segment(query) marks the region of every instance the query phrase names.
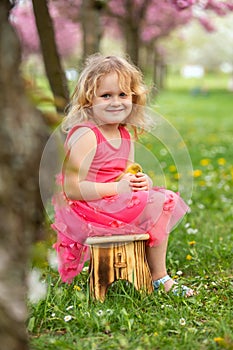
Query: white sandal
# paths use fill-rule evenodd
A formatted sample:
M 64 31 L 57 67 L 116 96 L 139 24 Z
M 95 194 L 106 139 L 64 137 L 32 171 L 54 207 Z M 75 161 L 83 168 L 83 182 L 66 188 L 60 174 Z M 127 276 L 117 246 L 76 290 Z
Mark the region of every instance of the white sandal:
M 190 288 L 184 285 L 178 285 L 178 283 L 174 281 L 174 287 L 172 286 L 170 290 L 174 295 L 179 296 L 188 296 L 187 294 L 190 292 L 194 293 L 192 292 L 194 291 Z M 153 282 L 154 289 L 156 292 L 159 290 L 159 286 L 162 284 L 163 286 L 165 283 L 166 282 L 172 278 L 168 275 L 167 275 L 162 278 L 154 281 Z M 193 295 L 192 293 L 191 297 Z

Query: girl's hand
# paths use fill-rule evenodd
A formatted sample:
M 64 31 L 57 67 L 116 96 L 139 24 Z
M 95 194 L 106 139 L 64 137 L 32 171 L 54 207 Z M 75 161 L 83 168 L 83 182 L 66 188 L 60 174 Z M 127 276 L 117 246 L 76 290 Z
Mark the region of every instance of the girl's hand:
M 134 175 L 133 175 L 129 173 L 123 175 L 120 181 L 118 181 L 117 186 L 117 193 L 120 194 L 132 192 L 131 184 L 130 180 Z
M 130 179 L 130 184 L 132 191 L 145 191 L 149 190 L 150 186 L 150 184 L 149 177 L 145 174 L 141 172 L 139 172 L 136 174 L 131 176 Z

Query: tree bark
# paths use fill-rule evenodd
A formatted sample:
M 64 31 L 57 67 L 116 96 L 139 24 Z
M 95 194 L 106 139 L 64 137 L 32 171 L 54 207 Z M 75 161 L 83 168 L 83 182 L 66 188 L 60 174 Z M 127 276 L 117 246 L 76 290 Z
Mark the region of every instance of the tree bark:
M 138 66 L 139 64 L 139 47 L 140 45 L 139 40 L 140 42 L 139 34 L 137 26 L 135 26 L 135 24 L 130 21 L 125 21 L 124 25 L 124 29 L 126 41 L 126 52 L 129 56 L 133 63 Z
M 41 119 L 29 105 L 25 97 L 22 82 L 19 77 L 20 47 L 16 36 L 8 21 L 9 4 L 8 0 L 1 0 L 0 5 L 0 114 L 1 121 L 0 126 L 0 201 L 1 205 L 0 210 L 0 328 L 1 350 L 25 350 L 29 348 L 25 325 L 27 316 L 26 300 L 26 270 L 28 259 L 28 247 L 38 227 L 38 209 L 37 205 L 39 189 L 38 184 L 38 170 L 44 136 L 46 131 Z
M 163 63 L 163 59 L 159 53 L 156 49 L 156 44 L 154 47 L 154 56 L 153 75 L 153 82 L 159 90 L 162 90 L 164 88 L 166 75 L 166 66 L 164 62 Z
M 122 27 L 123 32 L 125 40 L 125 49 L 130 58 L 135 65 L 138 65 L 139 61 L 139 55 L 140 35 L 139 31 L 141 19 L 138 15 L 138 8 L 135 8 L 135 3 L 131 0 L 127 0 L 125 4 L 126 8 L 126 13 L 125 17 L 121 17 L 119 18 L 120 24 Z M 143 8 L 142 8 L 140 12 L 142 13 L 139 13 L 143 16 L 142 12 Z
M 150 1 L 151 0 L 145 0 L 139 4 L 138 4 L 132 0 L 126 0 L 124 3 L 125 11 L 125 15 L 121 16 L 121 15 L 115 13 L 108 8 L 106 13 L 110 16 L 117 18 L 118 22 L 123 34 L 125 42 L 125 50 L 134 64 L 139 66 L 139 51 L 141 42 L 140 35 L 140 31 L 142 27 L 142 24 L 145 19 L 146 14 Z
M 101 2 L 94 0 L 83 0 L 81 8 L 81 15 L 80 17 L 82 26 L 83 38 L 83 60 L 88 56 L 95 53 L 99 52 L 100 48 L 100 42 L 102 35 L 102 27 L 100 21 L 100 12 L 102 9 Z
M 52 20 L 49 13 L 48 7 L 47 0 L 32 0 L 34 12 L 38 33 L 40 40 L 41 48 L 46 72 L 52 92 L 54 96 L 55 102 L 56 107 L 58 112 L 64 112 L 64 106 L 68 104 L 69 94 L 66 78 L 62 67 L 59 55 L 57 49 L 54 30 Z

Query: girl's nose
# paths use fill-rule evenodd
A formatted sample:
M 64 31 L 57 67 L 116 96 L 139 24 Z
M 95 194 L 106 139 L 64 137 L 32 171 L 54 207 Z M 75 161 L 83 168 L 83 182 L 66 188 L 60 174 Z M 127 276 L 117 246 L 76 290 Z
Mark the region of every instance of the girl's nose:
M 121 102 L 120 101 L 119 97 L 117 96 L 112 96 L 111 103 L 112 106 L 119 106 Z

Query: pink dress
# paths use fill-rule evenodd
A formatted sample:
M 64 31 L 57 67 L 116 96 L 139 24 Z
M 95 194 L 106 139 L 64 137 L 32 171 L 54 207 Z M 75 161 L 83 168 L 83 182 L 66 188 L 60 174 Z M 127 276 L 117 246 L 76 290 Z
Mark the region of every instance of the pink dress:
M 155 187 L 147 191 L 141 191 L 117 195 L 87 202 L 78 200 L 72 201 L 67 198 L 62 190 L 61 186 L 61 191 L 54 196 L 53 203 L 55 211 L 55 219 L 52 225 L 53 229 L 57 232 L 57 241 L 54 246 L 57 252 L 59 264 L 58 269 L 63 281 L 70 283 L 75 276 L 81 272 L 84 264 L 89 258 L 89 249 L 85 242 L 86 238 L 92 236 L 135 234 L 147 233 L 151 236 L 147 243 L 150 247 L 159 245 L 188 210 L 188 207 L 179 195 L 179 194 L 163 188 Z M 97 127 L 91 123 L 87 123 L 74 127 L 68 135 L 67 140 L 79 128 L 84 126 L 92 129 L 96 136 L 97 144 L 97 149 L 86 180 L 96 182 L 113 182 L 125 170 L 130 150 L 130 136 L 126 128 L 122 126 L 119 127 L 121 138 L 121 144 L 119 148 L 113 147 L 105 138 Z M 61 184 L 63 183 L 63 176 L 61 173 L 60 180 Z M 69 151 L 67 148 L 67 156 L 69 156 Z

